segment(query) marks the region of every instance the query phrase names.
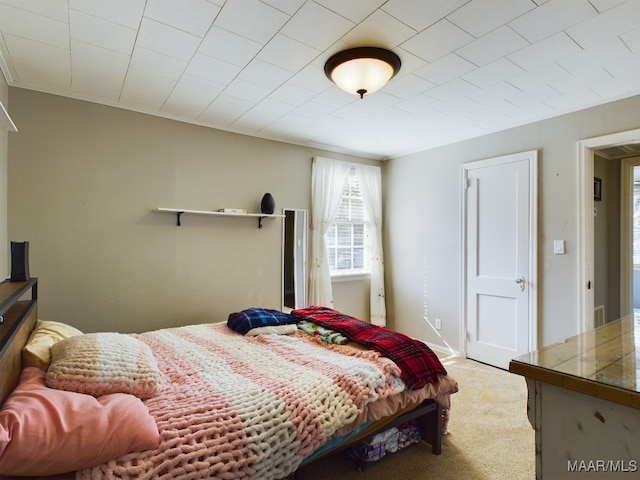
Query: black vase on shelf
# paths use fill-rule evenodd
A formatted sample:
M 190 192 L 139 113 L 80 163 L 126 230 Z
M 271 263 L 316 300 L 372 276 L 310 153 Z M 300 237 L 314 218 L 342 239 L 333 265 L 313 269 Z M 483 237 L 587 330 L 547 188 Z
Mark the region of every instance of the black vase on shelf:
M 275 201 L 273 197 L 270 193 L 265 193 L 261 201 L 261 212 L 265 214 L 273 214 L 275 210 Z

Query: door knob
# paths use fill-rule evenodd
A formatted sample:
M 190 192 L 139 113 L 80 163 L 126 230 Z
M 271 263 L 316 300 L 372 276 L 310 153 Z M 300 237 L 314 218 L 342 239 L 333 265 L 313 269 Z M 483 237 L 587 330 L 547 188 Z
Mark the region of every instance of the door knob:
M 524 277 L 521 276 L 514 281 L 518 284 L 519 284 L 521 292 L 522 291 L 524 291 L 525 286 L 526 282 L 524 278 Z

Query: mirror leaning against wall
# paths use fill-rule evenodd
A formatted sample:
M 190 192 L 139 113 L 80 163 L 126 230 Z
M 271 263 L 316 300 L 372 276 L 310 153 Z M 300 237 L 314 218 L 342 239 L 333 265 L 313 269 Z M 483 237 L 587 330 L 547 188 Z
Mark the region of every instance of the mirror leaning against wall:
M 308 211 L 303 209 L 294 209 L 284 208 L 283 234 L 282 275 L 283 280 L 282 297 L 282 311 L 288 311 L 298 308 L 307 307 L 307 287 L 308 227 Z

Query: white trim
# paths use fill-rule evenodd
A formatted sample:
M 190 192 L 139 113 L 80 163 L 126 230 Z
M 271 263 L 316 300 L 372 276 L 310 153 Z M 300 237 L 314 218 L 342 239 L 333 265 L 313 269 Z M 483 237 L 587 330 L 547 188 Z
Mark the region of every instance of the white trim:
M 640 143 L 640 129 L 627 131 L 577 141 L 578 169 L 578 199 L 577 234 L 578 276 L 577 280 L 579 289 L 578 293 L 577 318 L 579 333 L 592 329 L 594 325 L 594 289 L 589 287 L 593 281 L 594 264 L 595 260 L 594 247 L 594 223 L 593 214 L 594 210 L 593 189 L 594 163 L 594 150 L 596 149 L 632 143 Z
M 460 256 L 461 278 L 460 318 L 459 331 L 459 346 L 458 350 L 461 357 L 467 358 L 467 337 L 468 339 L 466 312 L 467 312 L 467 282 L 466 263 L 467 257 L 466 253 L 467 245 L 467 220 L 466 191 L 469 186 L 468 168 L 468 164 L 461 164 L 461 181 L 460 185 L 461 189 L 461 249 Z
M 459 353 L 461 357 L 467 358 L 467 324 L 466 311 L 467 283 L 466 260 L 467 236 L 466 225 L 467 221 L 466 192 L 468 185 L 468 173 L 471 168 L 480 168 L 484 166 L 495 165 L 525 159 L 529 159 L 529 274 L 528 285 L 529 317 L 528 328 L 529 350 L 533 351 L 538 349 L 538 327 L 537 306 L 538 266 L 537 257 L 538 245 L 537 222 L 538 215 L 537 211 L 538 199 L 538 150 L 529 151 L 461 164 L 461 245 L 461 295 L 460 302 L 461 308 L 459 342 Z
M 529 330 L 529 341 L 530 351 L 534 351 L 539 348 L 537 303 L 538 295 L 538 258 L 537 254 L 538 250 L 538 179 L 538 154 L 537 150 L 531 151 L 530 164 L 530 216 L 529 220 L 530 234 L 529 274 L 530 278 L 529 285 L 530 289 L 529 294 L 529 313 L 530 317 Z
M 370 272 L 361 272 L 359 273 L 335 273 L 331 275 L 331 282 L 334 283 L 348 282 L 370 280 Z

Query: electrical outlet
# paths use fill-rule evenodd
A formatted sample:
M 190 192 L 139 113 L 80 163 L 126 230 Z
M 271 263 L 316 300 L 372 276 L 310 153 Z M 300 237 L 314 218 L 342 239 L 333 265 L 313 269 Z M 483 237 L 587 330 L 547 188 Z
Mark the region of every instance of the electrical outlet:
M 435 329 L 437 330 L 441 330 L 442 328 L 442 323 L 441 319 L 437 318 L 436 320 L 435 318 Z

